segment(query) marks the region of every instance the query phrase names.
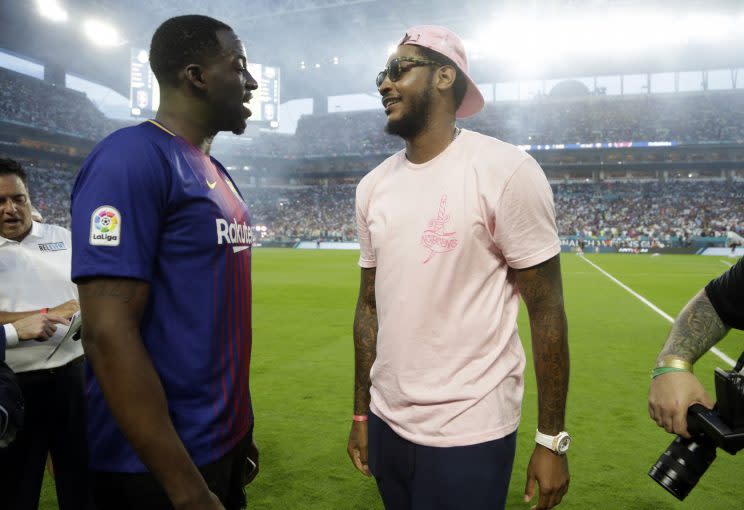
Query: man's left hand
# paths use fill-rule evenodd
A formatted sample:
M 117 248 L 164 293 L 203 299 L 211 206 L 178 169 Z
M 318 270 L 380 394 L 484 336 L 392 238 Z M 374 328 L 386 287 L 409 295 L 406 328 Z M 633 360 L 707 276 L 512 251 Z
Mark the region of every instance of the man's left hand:
M 524 498 L 525 502 L 531 501 L 535 492 L 535 483 L 539 488 L 539 496 L 537 505 L 531 506 L 532 510 L 548 510 L 558 505 L 567 491 L 570 479 L 567 459 L 566 455 L 559 455 L 540 445 L 536 445 L 529 463 L 527 471 L 527 480 Z

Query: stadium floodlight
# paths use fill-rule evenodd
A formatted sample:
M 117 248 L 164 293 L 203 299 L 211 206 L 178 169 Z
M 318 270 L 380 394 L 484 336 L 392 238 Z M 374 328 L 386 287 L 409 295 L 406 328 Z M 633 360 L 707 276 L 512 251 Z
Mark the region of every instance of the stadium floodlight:
M 99 46 L 117 46 L 123 43 L 117 30 L 109 24 L 99 20 L 93 19 L 88 19 L 83 24 L 84 33 L 91 42 Z
M 45 18 L 55 22 L 66 22 L 68 19 L 68 12 L 61 6 L 57 0 L 37 0 L 37 8 L 40 15 Z

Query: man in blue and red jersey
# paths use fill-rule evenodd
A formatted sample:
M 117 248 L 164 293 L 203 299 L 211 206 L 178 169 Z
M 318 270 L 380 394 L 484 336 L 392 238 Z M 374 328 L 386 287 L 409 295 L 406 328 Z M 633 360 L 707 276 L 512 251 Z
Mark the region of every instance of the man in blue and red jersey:
M 161 103 L 155 120 L 119 130 L 102 141 L 89 155 L 76 180 L 72 194 L 73 255 L 72 278 L 79 286 L 85 351 L 88 359 L 88 433 L 94 493 L 99 509 L 244 509 L 248 458 L 258 462 L 252 436 L 253 418 L 248 380 L 251 348 L 251 229 L 248 208 L 223 165 L 209 156 L 211 141 L 220 130 L 242 134 L 251 111 L 246 106 L 258 84 L 247 70 L 245 47 L 228 25 L 209 17 L 188 15 L 168 19 L 155 31 L 150 48 L 150 64 L 161 88 Z

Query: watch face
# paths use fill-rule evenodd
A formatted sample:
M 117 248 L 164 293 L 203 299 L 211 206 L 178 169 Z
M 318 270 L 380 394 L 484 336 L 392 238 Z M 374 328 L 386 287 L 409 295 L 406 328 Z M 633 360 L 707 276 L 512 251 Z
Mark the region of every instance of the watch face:
M 571 441 L 571 439 L 570 435 L 566 434 L 560 437 L 558 441 L 556 451 L 559 453 L 565 453 L 568 449 L 570 445 Z

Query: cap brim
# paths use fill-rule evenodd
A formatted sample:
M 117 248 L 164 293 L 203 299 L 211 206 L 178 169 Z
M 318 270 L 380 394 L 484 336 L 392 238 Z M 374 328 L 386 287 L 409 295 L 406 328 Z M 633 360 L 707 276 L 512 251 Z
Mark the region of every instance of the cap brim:
M 476 114 L 482 110 L 485 104 L 485 101 L 479 89 L 469 76 L 466 73 L 465 76 L 467 83 L 466 93 L 460 106 L 456 112 L 456 118 L 466 118 Z

